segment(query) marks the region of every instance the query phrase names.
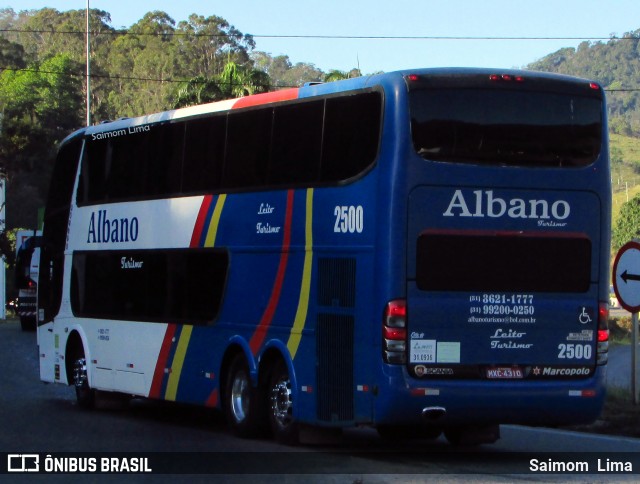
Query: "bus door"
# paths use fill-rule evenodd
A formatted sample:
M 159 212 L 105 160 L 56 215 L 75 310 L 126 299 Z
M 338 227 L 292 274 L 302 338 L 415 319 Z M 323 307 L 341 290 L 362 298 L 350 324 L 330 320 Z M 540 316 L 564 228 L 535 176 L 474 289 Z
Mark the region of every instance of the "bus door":
M 410 372 L 415 378 L 471 379 L 482 380 L 537 380 L 557 378 L 587 378 L 595 373 L 598 326 L 598 292 L 600 240 L 600 203 L 596 194 L 584 191 L 520 190 L 488 187 L 420 186 L 413 189 L 409 198 L 408 273 L 407 305 L 409 345 L 407 359 Z

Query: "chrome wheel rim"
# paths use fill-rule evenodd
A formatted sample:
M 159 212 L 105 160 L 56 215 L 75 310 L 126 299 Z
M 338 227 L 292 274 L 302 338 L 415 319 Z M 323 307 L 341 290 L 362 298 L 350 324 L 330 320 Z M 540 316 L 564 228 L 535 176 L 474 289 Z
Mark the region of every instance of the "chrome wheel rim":
M 87 373 L 86 358 L 81 358 L 74 361 L 73 380 L 74 386 L 79 389 L 83 388 L 87 382 Z
M 270 396 L 271 408 L 271 413 L 276 424 L 281 428 L 287 427 L 293 421 L 293 407 L 291 385 L 288 379 L 282 378 L 275 383 L 271 390 Z
M 241 422 L 245 420 L 248 412 L 250 393 L 250 388 L 247 376 L 245 372 L 241 371 L 236 374 L 231 389 L 231 412 L 236 422 Z

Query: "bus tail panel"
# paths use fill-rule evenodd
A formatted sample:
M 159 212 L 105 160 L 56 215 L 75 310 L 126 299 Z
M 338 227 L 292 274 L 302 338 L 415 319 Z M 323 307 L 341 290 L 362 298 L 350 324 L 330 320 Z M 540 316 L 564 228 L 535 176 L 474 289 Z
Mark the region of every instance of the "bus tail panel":
M 410 196 L 407 305 L 407 363 L 410 376 L 418 380 L 562 380 L 593 377 L 596 369 L 599 308 L 598 294 L 600 239 L 598 197 L 588 192 L 536 192 L 485 188 L 467 189 L 440 187 L 419 187 Z

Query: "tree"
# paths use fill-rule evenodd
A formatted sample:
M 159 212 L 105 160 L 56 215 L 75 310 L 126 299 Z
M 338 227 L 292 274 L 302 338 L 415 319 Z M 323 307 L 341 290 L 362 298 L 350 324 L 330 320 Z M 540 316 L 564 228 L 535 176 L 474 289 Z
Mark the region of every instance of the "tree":
M 0 37 L 0 69 L 19 69 L 24 68 L 26 64 L 25 59 L 24 50 L 22 46 Z
M 362 75 L 359 69 L 353 69 L 347 73 L 346 71 L 334 70 L 329 71 L 325 76 L 324 81 L 327 82 L 331 82 L 353 78 L 358 77 Z
M 283 55 L 272 57 L 267 53 L 263 52 L 253 52 L 251 56 L 256 69 L 263 71 L 269 75 L 273 87 L 294 87 L 301 86 L 308 82 L 321 82 L 325 76 L 323 72 L 312 64 L 306 63 L 296 63 L 294 66 L 287 55 Z
M 215 79 L 209 79 L 203 76 L 198 76 L 181 85 L 176 93 L 173 108 L 179 108 L 194 105 L 202 104 L 223 99 L 223 95 L 218 83 Z
M 244 68 L 239 66 L 230 60 L 225 66 L 223 72 L 218 78 L 218 83 L 225 99 L 240 97 L 269 91 L 270 85 L 270 80 L 268 75 L 262 71 L 255 69 Z
M 43 206 L 54 156 L 56 143 L 81 123 L 82 105 L 80 79 L 74 75 L 78 65 L 67 55 L 58 55 L 44 62 L 31 64 L 27 70 L 6 70 L 0 73 L 0 110 L 2 117 L 0 128 L 0 165 L 9 178 L 7 198 L 13 202 L 7 205 L 7 227 L 34 226 L 37 208 Z
M 624 244 L 631 240 L 640 236 L 640 193 L 622 205 L 618 220 L 612 234 L 612 249 L 615 251 L 619 250 Z
M 256 47 L 252 36 L 243 34 L 221 17 L 215 16 L 205 17 L 193 14 L 185 21 L 178 23 L 176 40 L 177 46 L 180 53 L 181 67 L 185 72 L 189 72 L 198 76 L 212 77 L 216 75 L 221 75 L 226 63 L 231 60 L 240 65 L 246 65 L 249 60 L 248 52 Z

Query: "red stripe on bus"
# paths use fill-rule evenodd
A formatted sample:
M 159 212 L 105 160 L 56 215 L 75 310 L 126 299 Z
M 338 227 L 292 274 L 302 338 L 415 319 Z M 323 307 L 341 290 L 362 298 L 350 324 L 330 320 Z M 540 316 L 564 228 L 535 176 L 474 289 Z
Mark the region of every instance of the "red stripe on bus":
M 170 352 L 177 326 L 174 324 L 168 324 L 156 365 L 149 395 L 150 398 L 159 398 L 162 385 L 165 375 L 165 370 Z
M 195 226 L 193 232 L 190 245 L 192 248 L 200 246 L 200 241 L 203 230 L 207 219 L 207 215 L 214 196 L 209 195 L 204 197 L 202 204 L 199 211 Z
M 233 106 L 232 109 L 242 108 L 290 100 L 297 99 L 298 97 L 299 88 L 293 88 L 289 89 L 286 89 L 239 98 Z
M 216 407 L 218 402 L 218 391 L 219 390 L 215 389 L 213 391 L 206 401 L 205 404 L 206 407 Z
M 293 208 L 294 190 L 287 191 L 287 201 L 282 249 L 278 270 L 268 305 L 263 315 L 259 324 L 250 341 L 249 345 L 254 356 L 262 344 L 265 338 L 267 330 L 271 323 L 277 307 L 285 275 L 289 252 L 291 232 L 291 225 Z

